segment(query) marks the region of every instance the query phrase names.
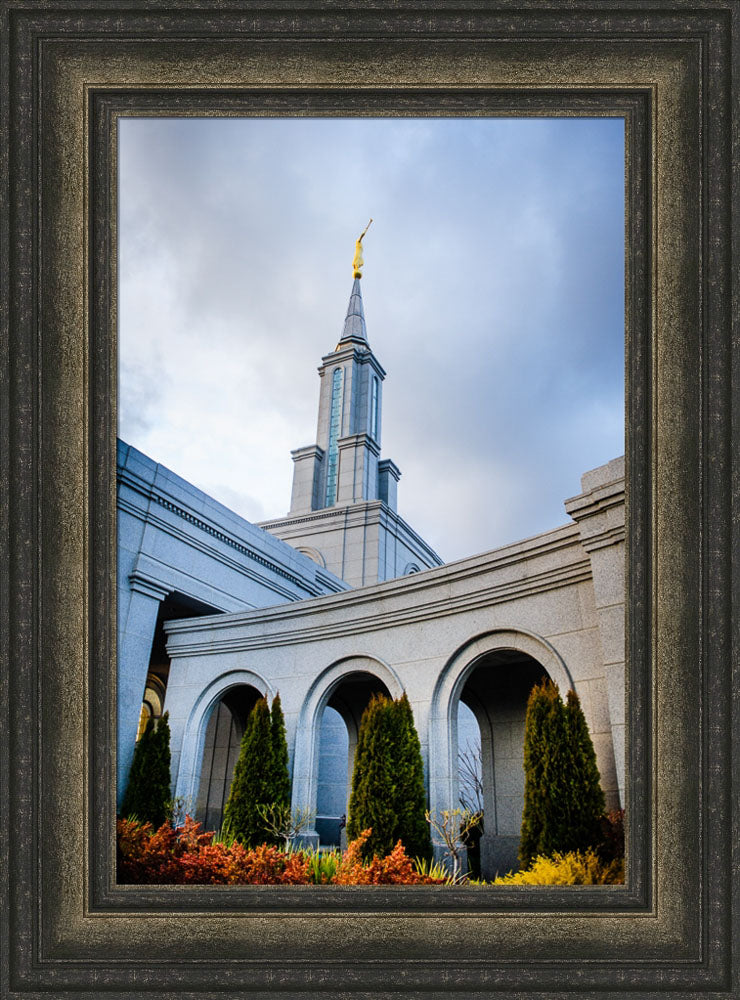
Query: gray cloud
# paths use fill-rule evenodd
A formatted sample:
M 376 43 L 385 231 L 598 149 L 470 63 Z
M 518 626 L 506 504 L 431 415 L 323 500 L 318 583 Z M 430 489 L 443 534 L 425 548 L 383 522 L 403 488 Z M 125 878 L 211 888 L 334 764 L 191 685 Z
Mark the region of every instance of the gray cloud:
M 578 491 L 581 473 L 623 452 L 623 134 L 619 119 L 498 120 L 126 119 L 120 123 L 120 434 L 127 440 L 251 519 L 281 515 L 290 505 L 291 449 L 314 441 L 320 357 L 335 346 L 349 297 L 353 242 L 371 215 L 375 221 L 365 242 L 364 302 L 371 344 L 388 373 L 384 394 L 383 452 L 401 466 L 399 512 L 447 558 L 463 556 L 565 522 L 562 500 Z

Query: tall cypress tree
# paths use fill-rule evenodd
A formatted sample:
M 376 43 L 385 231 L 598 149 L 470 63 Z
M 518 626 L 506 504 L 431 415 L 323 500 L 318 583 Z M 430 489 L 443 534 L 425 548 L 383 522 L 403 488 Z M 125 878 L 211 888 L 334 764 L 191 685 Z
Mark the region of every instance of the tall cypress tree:
M 431 858 L 432 852 L 430 828 L 425 816 L 427 805 L 420 741 L 415 727 L 412 710 L 405 691 L 401 698 L 393 703 L 399 734 L 396 761 L 396 807 L 398 822 L 398 831 L 396 839 L 401 839 L 409 856 Z
M 241 743 L 240 751 L 223 817 L 223 828 L 226 833 L 248 846 L 256 846 L 271 838 L 259 813 L 259 807 L 269 806 L 272 802 L 273 755 L 270 712 L 265 698 L 260 698 L 250 713 Z
M 395 777 L 392 752 L 393 734 L 392 716 L 389 710 L 390 700 L 385 695 L 377 694 L 370 699 L 361 719 L 355 756 L 347 826 L 347 835 L 350 840 L 356 839 L 364 829 L 371 828 L 372 834 L 364 846 L 363 853 L 367 857 L 377 854 L 383 857 L 392 850 L 395 842 L 393 838 L 396 820 L 394 807 L 395 793 Z
M 290 809 L 291 801 L 291 788 L 289 772 L 289 760 L 284 718 L 278 692 L 272 702 L 270 722 L 272 757 L 272 772 L 270 776 L 272 803 L 282 809 Z
M 348 839 L 355 839 L 365 828 L 372 827 L 372 834 L 364 846 L 364 856 L 387 856 L 400 838 L 409 855 L 431 857 L 431 843 L 428 825 L 425 818 L 426 800 L 420 745 L 413 721 L 411 707 L 405 695 L 395 702 L 383 695 L 374 695 L 362 716 L 356 749 L 347 829 Z
M 573 758 L 573 810 L 571 818 L 571 833 L 573 841 L 581 845 L 581 849 L 597 846 L 602 838 L 601 820 L 605 810 L 605 799 L 600 783 L 600 779 L 595 752 L 583 711 L 577 694 L 572 690 L 567 693 L 566 706 L 566 718 L 569 731 Z
M 522 867 L 527 867 L 537 854 L 544 853 L 543 844 L 548 823 L 548 806 L 550 799 L 547 782 L 548 746 L 545 735 L 547 717 L 552 711 L 553 702 L 560 699 L 555 686 L 546 681 L 531 690 L 528 701 L 525 724 L 524 753 L 525 786 L 524 803 L 519 850 L 519 857 Z
M 579 702 L 574 692 L 569 692 L 567 708 L 563 703 L 556 685 L 548 679 L 531 690 L 527 708 L 524 749 L 525 791 L 519 854 L 520 863 L 524 869 L 539 855 L 549 856 L 558 851 L 584 850 L 598 844 L 600 832 L 599 819 L 603 812 L 604 804 L 593 747 Z
M 136 745 L 128 782 L 121 808 L 121 817 L 135 816 L 141 823 L 150 822 L 156 830 L 168 819 L 170 798 L 170 733 L 167 713 L 156 722 L 150 716 L 143 733 Z

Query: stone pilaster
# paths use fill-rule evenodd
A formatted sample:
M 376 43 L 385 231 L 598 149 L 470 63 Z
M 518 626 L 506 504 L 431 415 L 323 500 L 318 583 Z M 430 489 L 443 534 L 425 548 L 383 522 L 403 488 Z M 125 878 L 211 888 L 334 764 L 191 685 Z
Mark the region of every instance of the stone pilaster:
M 129 578 L 131 592 L 127 611 L 118 642 L 117 727 L 117 799 L 119 806 L 124 793 L 133 756 L 146 682 L 159 605 L 169 592 L 167 586 L 143 574 L 135 572 Z
M 291 451 L 294 467 L 290 513 L 295 514 L 308 512 L 322 506 L 320 499 L 320 489 L 322 481 L 321 471 L 323 467 L 324 451 L 317 445 L 312 445 Z
M 339 506 L 346 504 L 377 499 L 376 493 L 378 480 L 378 466 L 379 446 L 366 432 L 340 438 L 338 442 L 339 456 L 339 466 L 337 500 Z
M 620 457 L 582 476 L 582 494 L 566 501 L 565 509 L 578 525 L 581 543 L 591 561 L 593 584 L 607 687 L 608 701 L 620 802 L 624 803 L 625 691 L 625 522 L 624 458 Z
M 378 498 L 386 504 L 392 512 L 397 512 L 397 487 L 401 474 L 399 469 L 391 459 L 385 459 L 378 462 Z

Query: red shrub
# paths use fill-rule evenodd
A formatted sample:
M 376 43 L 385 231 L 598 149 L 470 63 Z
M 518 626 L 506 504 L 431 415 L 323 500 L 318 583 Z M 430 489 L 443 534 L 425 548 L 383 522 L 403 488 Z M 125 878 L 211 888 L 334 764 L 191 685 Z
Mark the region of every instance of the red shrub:
M 192 884 L 239 884 L 242 880 L 239 876 L 239 867 L 238 860 L 233 849 L 226 848 L 222 843 L 204 844 L 195 850 L 184 853 L 178 857 L 182 882 Z
M 122 883 L 145 884 L 226 884 L 303 885 L 312 883 L 310 858 L 303 852 L 289 854 L 266 844 L 248 851 L 240 842 L 228 846 L 220 842 L 213 842 L 213 833 L 203 832 L 199 824 L 187 816 L 184 826 L 176 829 L 165 824 L 154 833 L 150 823 L 141 824 L 131 820 L 119 820 L 118 825 L 118 880 Z M 327 884 L 358 885 L 404 884 L 433 884 L 443 881 L 420 875 L 415 870 L 400 840 L 387 858 L 374 857 L 367 865 L 362 862 L 362 847 L 370 835 L 369 829 L 351 843 L 338 864 L 336 874 Z
M 166 822 L 154 833 L 150 823 L 141 824 L 131 820 L 118 820 L 118 880 L 122 883 L 147 884 L 166 884 L 179 882 L 179 866 L 173 856 L 176 837 L 175 831 Z
M 363 846 L 371 833 L 370 829 L 362 831 L 358 838 L 350 843 L 338 867 L 333 884 L 354 885 L 369 885 L 392 884 L 408 885 L 417 884 L 438 884 L 445 881 L 419 874 L 406 854 L 402 842 L 399 840 L 390 854 L 382 858 L 375 856 L 370 862 L 363 864 L 361 855 Z
M 309 884 L 309 864 L 307 858 L 300 852 L 288 855 L 274 846 L 264 844 L 247 852 L 242 865 L 242 871 L 245 876 L 244 880 L 250 884 Z

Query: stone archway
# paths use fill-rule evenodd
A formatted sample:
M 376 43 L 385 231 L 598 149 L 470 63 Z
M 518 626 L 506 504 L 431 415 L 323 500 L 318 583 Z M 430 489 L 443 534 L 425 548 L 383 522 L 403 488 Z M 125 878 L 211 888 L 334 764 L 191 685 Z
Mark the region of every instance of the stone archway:
M 194 818 L 207 830 L 217 830 L 221 828 L 224 808 L 229 795 L 234 772 L 249 714 L 260 697 L 260 693 L 254 686 L 236 685 L 228 689 L 212 707 L 205 731 L 200 775 L 194 813 Z
M 348 755 L 347 772 L 350 779 L 360 717 L 372 693 L 379 690 L 394 698 L 399 698 L 404 690 L 401 681 L 389 665 L 372 656 L 358 655 L 345 658 L 329 666 L 315 679 L 308 692 L 300 712 L 296 734 L 293 775 L 292 805 L 294 810 L 316 812 L 318 797 L 320 733 L 324 709 L 331 705 L 342 717 L 348 730 Z M 319 833 L 315 826 L 304 831 L 301 840 L 318 845 Z
M 485 833 L 480 843 L 482 876 L 487 877 L 515 866 L 523 801 L 522 747 L 527 697 L 532 686 L 548 674 L 563 691 L 574 686 L 572 678 L 561 657 L 547 641 L 532 633 L 521 630 L 497 630 L 477 637 L 464 645 L 450 658 L 439 676 L 432 699 L 430 718 L 430 809 L 436 813 L 459 806 L 458 711 L 461 700 L 474 713 L 480 731 Z
M 186 803 L 186 807 L 193 811 L 198 801 L 198 797 L 207 731 L 213 716 L 225 699 L 229 701 L 229 693 L 242 689 L 250 689 L 255 692 L 255 700 L 261 696 L 271 700 L 274 696 L 273 690 L 263 678 L 249 670 L 233 670 L 218 676 L 201 692 L 191 710 L 183 731 L 180 759 L 175 785 L 175 796 Z

